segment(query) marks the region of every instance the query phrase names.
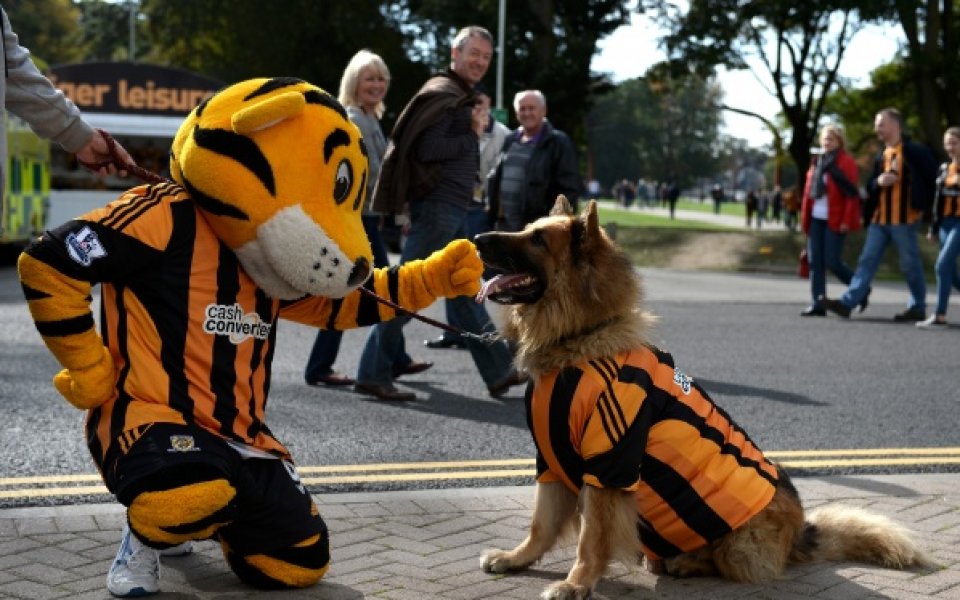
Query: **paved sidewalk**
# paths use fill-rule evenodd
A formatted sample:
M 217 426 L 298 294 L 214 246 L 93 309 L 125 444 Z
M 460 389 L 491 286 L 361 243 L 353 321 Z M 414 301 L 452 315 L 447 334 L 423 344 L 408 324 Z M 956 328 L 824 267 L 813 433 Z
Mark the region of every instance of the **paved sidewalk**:
M 788 231 L 783 221 L 777 222 L 770 220 L 764 221 L 761 229 L 757 230 L 755 221 L 748 227 L 744 216 L 725 213 L 716 214 L 712 211 L 703 211 L 677 208 L 675 212 L 675 219 L 682 221 L 694 221 L 746 231 Z M 669 209 L 659 206 L 634 205 L 627 209 L 615 203 L 606 202 L 603 206 L 617 209 L 663 217 L 669 217 Z
M 266 593 L 242 586 L 227 567 L 214 542 L 201 542 L 192 556 L 164 559 L 163 597 L 228 599 L 259 598 L 350 600 L 366 598 L 405 600 L 438 599 L 537 598 L 544 586 L 563 578 L 574 552 L 571 547 L 553 551 L 529 572 L 508 576 L 494 576 L 481 571 L 478 557 L 486 547 L 511 547 L 523 538 L 533 502 L 533 487 L 517 487 L 320 495 L 315 498 L 332 534 L 332 568 L 322 583 L 310 590 Z M 685 600 L 734 598 L 792 600 L 811 598 L 827 600 L 960 598 L 960 474 L 861 476 L 794 479 L 808 508 L 833 500 L 866 507 L 891 517 L 917 532 L 923 547 L 941 567 L 923 572 L 900 572 L 853 564 L 822 563 L 790 568 L 783 580 L 763 585 L 739 585 L 716 579 L 677 579 L 653 576 L 641 569 L 613 565 L 593 597 L 599 599 L 681 598 Z M 70 598 L 76 600 L 110 598 L 104 587 L 105 574 L 116 548 L 124 513 L 119 504 L 0 510 L 0 598 Z

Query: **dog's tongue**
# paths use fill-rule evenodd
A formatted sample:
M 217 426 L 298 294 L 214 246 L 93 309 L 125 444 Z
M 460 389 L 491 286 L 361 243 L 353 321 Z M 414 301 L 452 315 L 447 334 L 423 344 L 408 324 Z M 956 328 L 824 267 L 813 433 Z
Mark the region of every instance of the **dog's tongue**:
M 515 282 L 524 279 L 528 275 L 518 274 L 511 275 L 498 275 L 485 282 L 475 299 L 477 303 L 483 303 L 487 297 L 508 287 Z

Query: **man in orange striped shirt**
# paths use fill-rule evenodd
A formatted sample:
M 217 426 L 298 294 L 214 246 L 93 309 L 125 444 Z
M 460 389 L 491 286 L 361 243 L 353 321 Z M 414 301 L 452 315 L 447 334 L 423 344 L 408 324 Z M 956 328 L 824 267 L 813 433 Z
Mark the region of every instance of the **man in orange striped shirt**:
M 864 218 L 869 224 L 865 241 L 854 275 L 846 292 L 838 300 L 824 298 L 823 306 L 843 318 L 849 317 L 852 307 L 864 303 L 870 292 L 870 285 L 878 269 L 885 251 L 892 241 L 898 248 L 900 267 L 911 294 L 906 310 L 893 316 L 897 322 L 916 322 L 926 319 L 925 305 L 926 287 L 917 238 L 917 226 L 929 210 L 935 183 L 936 165 L 931 152 L 924 146 L 913 142 L 903 132 L 903 118 L 896 108 L 884 108 L 875 116 L 875 131 L 886 147 L 876 157 L 873 172 L 867 184 L 869 199 Z

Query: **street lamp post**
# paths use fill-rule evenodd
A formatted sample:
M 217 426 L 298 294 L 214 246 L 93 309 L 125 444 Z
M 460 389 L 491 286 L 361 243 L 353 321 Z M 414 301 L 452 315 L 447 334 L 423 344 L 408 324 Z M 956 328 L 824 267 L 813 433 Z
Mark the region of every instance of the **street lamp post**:
M 505 55 L 505 22 L 506 0 L 499 0 L 499 6 L 498 29 L 498 54 L 496 76 L 496 108 L 502 111 L 504 107 L 503 104 L 503 79 Z
M 128 49 L 128 59 L 131 63 L 135 61 L 136 45 L 136 20 L 138 3 L 137 0 L 130 0 L 128 3 L 129 12 Z

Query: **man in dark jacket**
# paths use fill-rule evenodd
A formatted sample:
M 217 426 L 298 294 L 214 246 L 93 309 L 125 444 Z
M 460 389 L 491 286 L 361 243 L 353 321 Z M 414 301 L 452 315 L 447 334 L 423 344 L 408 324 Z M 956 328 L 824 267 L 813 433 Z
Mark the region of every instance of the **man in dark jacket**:
M 583 183 L 579 173 L 576 151 L 569 137 L 563 132 L 554 128 L 546 118 L 548 103 L 540 90 L 526 90 L 517 93 L 514 99 L 514 107 L 520 126 L 515 133 L 507 138 L 500 161 L 489 183 L 490 215 L 497 229 L 509 231 L 520 231 L 526 224 L 548 214 L 558 194 L 564 194 L 575 209 L 583 190 Z
M 402 111 L 391 135 L 374 193 L 373 209 L 387 215 L 408 214 L 410 226 L 401 254 L 400 264 L 427 257 L 454 239 L 465 237 L 466 215 L 473 198 L 477 175 L 480 138 L 486 125 L 486 119 L 474 114 L 475 95 L 472 87 L 485 76 L 493 54 L 492 35 L 483 27 L 471 26 L 460 30 L 452 42 L 450 68 L 428 80 Z M 402 327 L 410 319 L 402 317 L 372 327 L 360 360 L 354 389 L 384 400 L 411 400 L 415 394 L 398 390 L 393 384 L 394 358 L 403 339 Z M 504 342 L 486 343 L 467 338 L 467 346 L 491 396 L 498 397 L 512 386 L 524 383 L 527 378 L 512 368 L 512 354 Z M 470 333 L 492 333 L 495 329 L 484 307 L 468 297 L 457 297 L 449 303 L 461 328 Z
M 825 299 L 824 307 L 842 317 L 849 317 L 852 308 L 860 304 L 862 310 L 866 305 L 871 283 L 886 249 L 891 242 L 896 244 L 899 252 L 900 266 L 911 294 L 905 311 L 894 315 L 894 321 L 907 322 L 923 321 L 926 317 L 925 308 L 926 285 L 917 238 L 917 228 L 922 218 L 928 214 L 935 187 L 936 163 L 929 149 L 913 142 L 903 132 L 903 118 L 895 108 L 884 108 L 875 116 L 875 131 L 885 147 L 876 158 L 873 172 L 867 182 L 868 202 L 863 221 L 868 224 L 866 237 L 856 269 L 847 291 L 837 300 Z

